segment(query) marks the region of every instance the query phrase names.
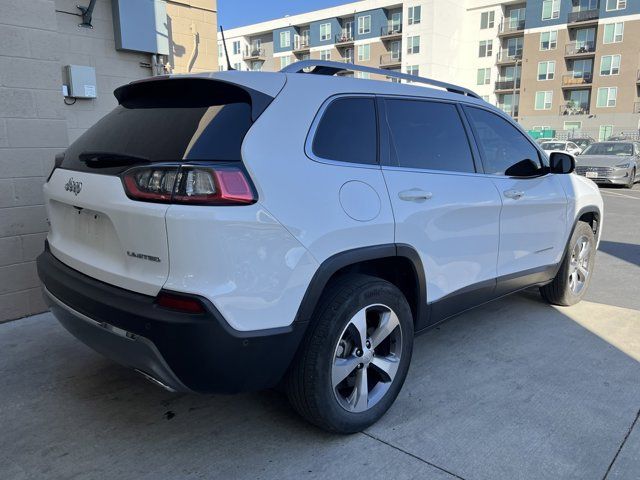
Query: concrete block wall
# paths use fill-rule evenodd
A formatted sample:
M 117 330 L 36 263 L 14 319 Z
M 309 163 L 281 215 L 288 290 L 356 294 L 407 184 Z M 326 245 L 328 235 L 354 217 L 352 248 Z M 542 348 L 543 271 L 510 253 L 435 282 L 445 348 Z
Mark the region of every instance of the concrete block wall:
M 42 195 L 42 186 L 52 167 L 55 154 L 61 151 L 116 105 L 112 92 L 119 85 L 151 75 L 151 70 L 140 64 L 152 62 L 149 54 L 115 51 L 111 0 L 98 0 L 93 15 L 93 29 L 80 28 L 77 4 L 88 4 L 88 0 L 0 0 L 0 321 L 18 318 L 46 310 L 35 266 L 35 259 L 42 250 L 48 227 Z M 217 70 L 217 44 L 206 40 L 216 38 L 216 0 L 177 0 L 168 2 L 167 8 L 175 18 L 193 18 L 200 35 L 200 48 L 193 66 L 199 69 Z M 61 92 L 64 66 L 70 64 L 93 66 L 96 70 L 98 99 L 78 100 L 72 105 L 65 105 Z

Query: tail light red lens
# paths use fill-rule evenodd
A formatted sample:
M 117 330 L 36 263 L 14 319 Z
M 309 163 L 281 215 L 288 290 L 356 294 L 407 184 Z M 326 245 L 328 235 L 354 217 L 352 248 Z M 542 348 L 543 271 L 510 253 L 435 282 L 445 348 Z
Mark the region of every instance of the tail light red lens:
M 127 195 L 134 200 L 167 203 L 207 205 L 245 205 L 257 202 L 256 194 L 248 177 L 241 167 L 231 165 L 211 166 L 181 165 L 179 166 L 154 166 L 136 167 L 125 172 L 123 176 L 123 183 Z
M 169 309 L 189 313 L 204 313 L 204 308 L 202 304 L 199 300 L 189 297 L 166 292 L 162 292 L 157 296 L 156 301 L 157 305 Z

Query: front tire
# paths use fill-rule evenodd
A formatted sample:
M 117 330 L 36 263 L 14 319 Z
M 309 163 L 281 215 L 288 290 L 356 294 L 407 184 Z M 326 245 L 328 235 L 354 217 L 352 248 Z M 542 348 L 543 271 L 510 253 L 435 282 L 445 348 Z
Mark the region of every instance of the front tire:
M 286 386 L 290 402 L 297 412 L 310 422 L 325 430 L 340 433 L 353 433 L 361 431 L 379 420 L 391 406 L 405 381 L 411 357 L 414 331 L 411 310 L 402 292 L 392 284 L 384 280 L 366 275 L 355 274 L 346 276 L 334 282 L 323 295 L 312 320 L 312 324 L 288 375 Z
M 584 295 L 590 283 L 595 263 L 596 241 L 594 232 L 588 223 L 579 221 L 573 233 L 560 268 L 552 282 L 540 288 L 541 294 L 546 301 L 554 305 L 569 306 L 578 303 Z
M 636 175 L 636 171 L 634 168 L 631 174 L 629 182 L 625 185 L 625 188 L 629 189 L 633 189 L 635 182 Z

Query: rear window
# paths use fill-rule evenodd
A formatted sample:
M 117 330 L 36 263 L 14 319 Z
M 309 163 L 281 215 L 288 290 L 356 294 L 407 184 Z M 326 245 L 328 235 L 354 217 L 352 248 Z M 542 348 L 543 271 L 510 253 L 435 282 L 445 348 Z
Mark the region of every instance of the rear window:
M 192 83 L 189 90 L 178 91 L 175 84 L 163 91 L 158 89 L 123 98 L 120 105 L 94 125 L 68 148 L 61 166 L 68 169 L 100 173 L 115 174 L 135 164 L 183 161 L 215 161 L 236 162 L 241 160 L 241 146 L 247 132 L 253 123 L 251 97 L 235 86 L 205 80 L 208 90 L 201 89 L 202 82 Z
M 546 142 L 541 145 L 541 147 L 545 150 L 565 150 L 566 146 L 566 144 L 559 142 Z
M 317 128 L 313 140 L 312 151 L 314 155 L 322 159 L 363 164 L 377 164 L 377 120 L 374 99 L 366 97 L 349 97 L 335 100 L 327 107 Z

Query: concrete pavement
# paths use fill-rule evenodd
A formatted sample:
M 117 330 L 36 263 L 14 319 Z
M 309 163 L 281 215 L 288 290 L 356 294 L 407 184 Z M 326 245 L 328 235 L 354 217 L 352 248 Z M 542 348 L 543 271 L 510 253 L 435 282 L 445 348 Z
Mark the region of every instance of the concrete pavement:
M 547 306 L 535 292 L 528 292 L 489 304 L 460 316 L 416 339 L 413 362 L 406 384 L 391 411 L 367 432 L 346 437 L 326 434 L 306 424 L 293 413 L 282 396 L 274 392 L 235 396 L 178 395 L 165 392 L 128 370 L 109 362 L 76 341 L 48 314 L 0 325 L 0 479 L 53 479 L 340 478 L 397 479 L 615 479 L 634 480 L 640 478 L 640 310 L 637 297 L 640 262 L 634 261 L 637 250 L 636 219 L 624 213 L 632 200 L 606 194 L 608 220 L 604 240 L 624 244 L 600 254 L 588 301 L 567 309 Z

